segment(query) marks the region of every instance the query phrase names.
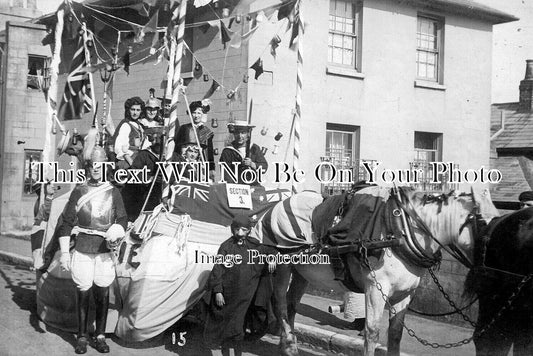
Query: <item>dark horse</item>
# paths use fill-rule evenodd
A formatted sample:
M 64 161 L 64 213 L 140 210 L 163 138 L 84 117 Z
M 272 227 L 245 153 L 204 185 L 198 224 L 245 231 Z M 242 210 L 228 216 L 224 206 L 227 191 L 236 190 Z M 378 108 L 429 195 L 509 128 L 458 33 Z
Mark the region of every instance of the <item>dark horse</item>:
M 372 187 L 353 194 L 347 194 L 343 204 L 343 197 L 332 197 L 314 208 L 306 210 L 308 215 L 317 213 L 322 219 L 321 225 L 313 225 L 313 232 L 319 236 L 332 236 L 333 231 L 344 231 L 346 238 L 361 235 L 360 225 L 354 223 L 358 219 L 368 221 L 367 227 L 373 227 L 392 215 L 396 217 L 402 216 L 401 210 L 408 216 L 409 226 L 407 235 L 411 245 L 419 246 L 417 250 L 411 253 L 401 248 L 390 247 L 384 248 L 380 258 L 369 258 L 366 262 L 354 251 L 343 254 L 346 275 L 350 276 L 355 287 L 349 289 L 364 291 L 366 296 L 365 355 L 373 355 L 379 335 L 379 322 L 386 304 L 389 304 L 390 316 L 388 339 L 388 355 L 399 355 L 403 320 L 412 296 L 428 266 L 439 261 L 439 250 L 444 247 L 462 251 L 462 256 L 471 259 L 474 243 L 475 225 L 479 215 L 488 222 L 498 214 L 490 199 L 489 190 L 479 193 L 452 193 L 432 197 L 422 192 L 406 191 L 401 208 L 390 209 L 384 208 L 381 215 L 376 214 L 374 220 L 363 217 L 353 197 L 358 194 L 370 194 Z M 281 327 L 281 353 L 287 355 L 297 355 L 296 339 L 293 331 L 296 309 L 308 283 L 323 289 L 341 291 L 349 290 L 336 277 L 330 265 L 310 264 L 279 264 L 277 268 L 274 285 L 275 312 Z M 276 225 L 273 220 L 264 218 L 257 225 L 270 226 L 266 235 L 274 235 L 273 239 L 279 242 L 285 232 L 282 224 Z M 337 215 L 343 218 L 332 228 L 333 217 Z M 380 230 L 383 240 L 388 233 L 389 228 Z M 297 199 L 306 192 L 291 196 L 290 200 Z M 278 204 L 292 205 L 292 202 L 282 202 Z M 390 200 L 383 196 L 388 206 Z M 303 209 L 299 213 L 300 217 L 304 216 Z
M 494 220 L 489 224 L 487 234 L 476 242 L 474 262 L 475 266 L 470 272 L 465 283 L 465 292 L 471 296 L 475 294 L 479 297 L 479 313 L 474 335 L 474 341 L 477 355 L 507 355 L 513 345 L 514 355 L 533 355 L 533 284 L 531 278 L 533 271 L 533 208 L 527 208 L 510 214 Z

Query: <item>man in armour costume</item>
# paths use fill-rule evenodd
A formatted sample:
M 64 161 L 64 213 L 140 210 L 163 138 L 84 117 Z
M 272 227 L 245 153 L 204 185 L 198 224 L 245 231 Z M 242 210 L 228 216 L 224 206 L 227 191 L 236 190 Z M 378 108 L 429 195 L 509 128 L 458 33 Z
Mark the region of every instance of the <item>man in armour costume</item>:
M 88 338 L 87 332 L 90 294 L 94 297 L 96 313 L 95 347 L 98 352 L 109 353 L 109 348 L 105 340 L 105 332 L 109 301 L 109 287 L 115 278 L 115 270 L 111 248 L 124 237 L 127 224 L 127 217 L 119 190 L 104 179 L 101 164 L 107 160 L 104 149 L 97 146 L 91 153 L 87 169 L 89 173 L 87 181 L 75 187 L 70 196 L 62 216 L 62 224 L 58 230 L 61 253 L 61 265 L 64 270 L 70 270 L 74 282 L 77 286 L 77 303 L 78 335 L 75 350 L 76 354 L 83 354 L 87 352 Z M 77 231 L 77 235 L 74 239 L 74 250 L 71 257 L 70 251 L 71 237 Z

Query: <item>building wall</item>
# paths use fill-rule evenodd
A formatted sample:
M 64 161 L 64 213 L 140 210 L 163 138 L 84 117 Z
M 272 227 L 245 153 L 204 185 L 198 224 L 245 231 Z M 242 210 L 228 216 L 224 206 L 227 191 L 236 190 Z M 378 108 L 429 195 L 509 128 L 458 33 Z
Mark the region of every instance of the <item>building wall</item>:
M 383 168 L 406 169 L 414 157 L 414 130 L 443 133 L 443 161 L 455 161 L 464 169 L 488 165 L 489 143 L 491 47 L 491 25 L 471 19 L 445 15 L 444 76 L 443 90 L 415 87 L 417 10 L 405 4 L 387 1 L 365 1 L 362 18 L 362 73 L 365 78 L 327 74 L 327 53 L 328 17 L 323 15 L 329 12 L 328 1 L 310 0 L 303 3 L 303 14 L 307 23 L 304 41 L 303 97 L 302 120 L 302 166 L 311 171 L 325 153 L 325 122 L 348 124 L 360 126 L 360 158 L 382 161 Z M 290 34 L 281 29 L 282 41 L 276 62 L 266 51 L 263 58 L 265 69 L 273 70 L 272 80 L 265 74 L 257 81 L 250 81 L 249 97 L 254 99 L 254 116 L 258 122 L 268 124 L 275 132 L 277 126 L 286 135 L 283 144 L 287 144 L 291 122 L 291 110 L 294 106 L 296 62 L 296 53 L 287 49 Z M 255 61 L 280 25 L 268 24 L 255 35 L 251 42 L 249 66 Z M 318 189 L 319 185 L 308 171 L 309 178 L 304 187 Z M 272 145 L 271 136 L 267 141 Z
M 40 41 L 44 34 L 44 26 L 27 23 L 8 22 L 6 31 L 7 41 L 5 59 L 3 63 L 2 106 L 2 124 L 1 163 L 2 167 L 1 202 L 1 232 L 30 228 L 33 222 L 33 208 L 36 198 L 35 194 L 27 196 L 23 194 L 24 158 L 24 149 L 31 149 L 42 150 L 44 143 L 44 137 L 43 133 L 45 125 L 46 107 L 43 93 L 36 89 L 27 89 L 28 55 L 50 56 L 50 49 L 42 46 Z M 18 140 L 25 143 L 17 144 Z
M 0 30 L 3 30 L 7 21 L 18 21 L 20 22 L 33 19 L 42 15 L 41 11 L 37 10 L 36 5 L 37 0 L 0 0 Z

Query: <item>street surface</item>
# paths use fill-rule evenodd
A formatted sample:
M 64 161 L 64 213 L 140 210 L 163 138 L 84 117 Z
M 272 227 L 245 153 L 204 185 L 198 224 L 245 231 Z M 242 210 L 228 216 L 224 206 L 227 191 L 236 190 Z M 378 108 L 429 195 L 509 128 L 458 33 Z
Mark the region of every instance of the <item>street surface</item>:
M 9 355 L 74 355 L 75 335 L 48 327 L 37 319 L 35 303 L 35 274 L 26 267 L 16 266 L 0 260 L 0 304 L 2 308 L 2 316 L 0 320 L 0 356 Z M 155 339 L 133 344 L 127 344 L 110 333 L 108 340 L 112 355 L 211 355 L 211 351 L 203 347 L 201 327 L 196 324 L 181 322 Z M 352 338 L 361 338 L 358 331 L 349 329 L 349 321 L 343 319 L 341 314 L 334 315 L 327 313 L 328 306 L 342 303 L 326 298 L 305 294 L 296 317 L 296 322 L 338 334 L 346 335 Z M 433 342 L 445 343 L 458 341 L 471 336 L 473 330 L 412 315 L 407 315 L 406 322 L 419 336 Z M 412 355 L 471 356 L 475 355 L 473 343 L 458 348 L 446 349 L 434 349 L 420 344 L 404 332 L 401 344 L 401 351 Z M 278 354 L 277 337 L 265 336 L 263 339 L 245 346 L 245 355 L 265 355 L 272 356 Z M 0 242 L 0 250 L 7 251 L 28 256 L 30 250 L 29 241 L 1 237 Z M 386 345 L 387 336 L 388 312 L 385 312 L 380 324 L 380 344 Z M 299 342 L 300 354 L 305 356 L 318 355 L 333 355 L 321 349 L 305 348 Z M 182 346 L 177 345 L 182 332 L 187 343 Z M 357 317 L 364 317 L 364 307 L 361 301 L 361 308 L 356 313 Z M 95 349 L 90 348 L 87 355 L 99 355 Z M 216 350 L 213 355 L 221 355 L 220 350 Z M 174 331 L 175 344 L 172 336 Z
M 2 316 L 0 320 L 0 355 L 5 356 L 56 355 L 74 355 L 75 335 L 70 333 L 49 327 L 40 321 L 36 315 L 35 298 L 35 273 L 24 267 L 15 266 L 0 261 L 0 304 L 2 308 Z M 133 343 L 127 344 L 113 335 L 108 335 L 108 341 L 111 351 L 110 355 L 163 355 L 200 356 L 221 355 L 220 350 L 211 351 L 203 346 L 202 335 L 202 329 L 199 325 L 188 322 L 180 322 L 156 338 L 140 343 Z M 245 344 L 243 355 L 272 356 L 278 354 L 278 339 L 269 335 L 256 342 Z M 300 356 L 334 355 L 323 350 L 300 347 Z M 87 355 L 100 355 L 94 348 L 89 347 Z M 182 335 L 185 340 L 185 345 L 180 346 L 180 334 L 184 331 Z

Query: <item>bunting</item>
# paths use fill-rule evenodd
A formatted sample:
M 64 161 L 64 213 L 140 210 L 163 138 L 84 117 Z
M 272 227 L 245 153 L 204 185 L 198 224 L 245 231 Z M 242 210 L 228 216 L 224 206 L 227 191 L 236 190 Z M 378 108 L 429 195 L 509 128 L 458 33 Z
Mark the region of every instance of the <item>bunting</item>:
M 93 106 L 89 76 L 88 72 L 84 68 L 87 64 L 82 36 L 79 36 L 77 49 L 71 62 L 71 67 L 69 75 L 68 75 L 64 93 L 58 110 L 58 117 L 63 120 L 81 119 L 83 114 L 91 111 Z

